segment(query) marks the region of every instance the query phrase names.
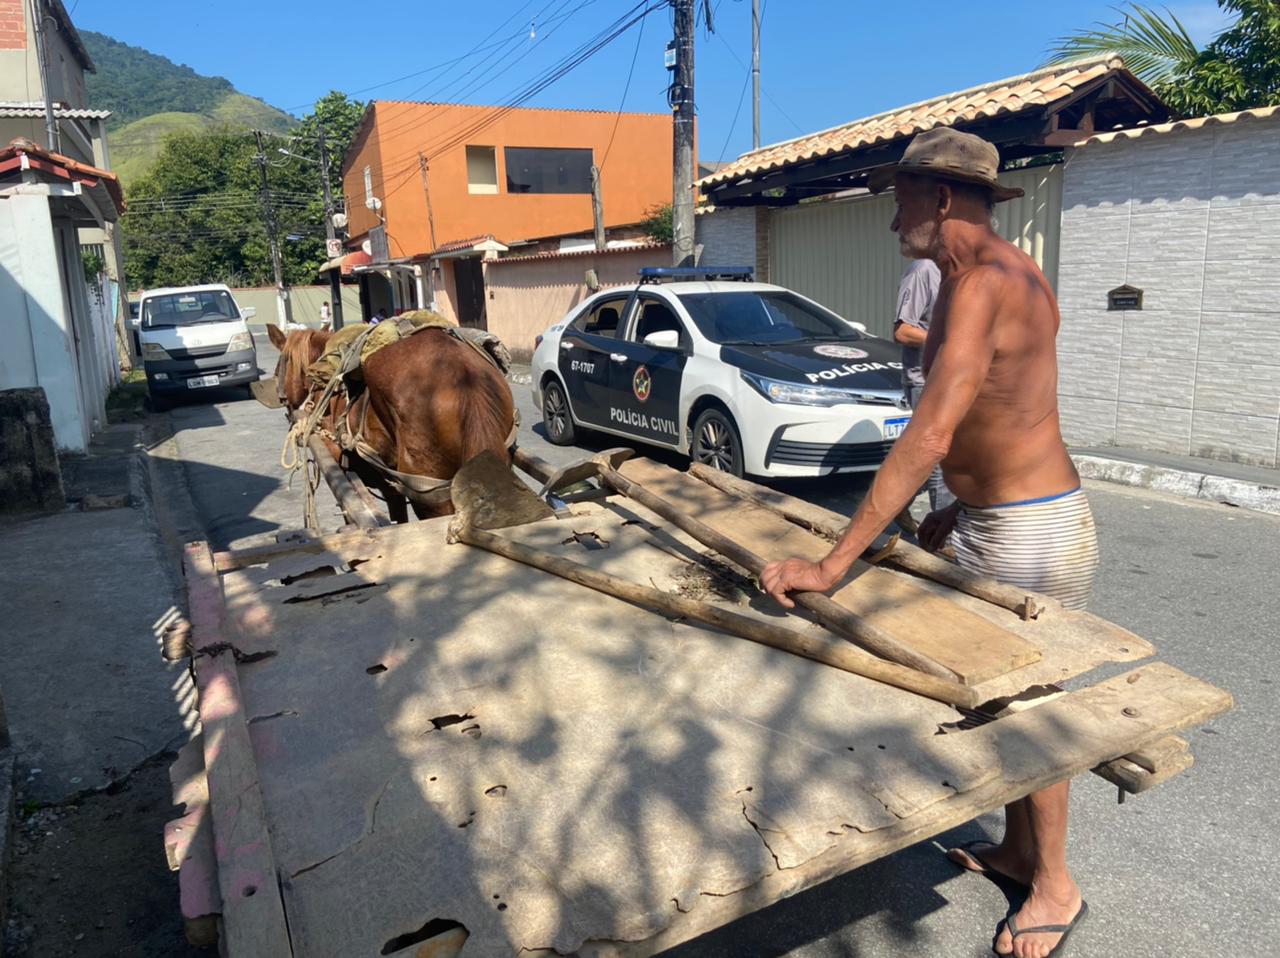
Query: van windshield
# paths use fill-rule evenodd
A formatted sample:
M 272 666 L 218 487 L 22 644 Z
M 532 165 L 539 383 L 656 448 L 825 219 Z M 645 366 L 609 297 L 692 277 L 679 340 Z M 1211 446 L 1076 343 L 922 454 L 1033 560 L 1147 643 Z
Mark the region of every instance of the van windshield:
M 161 295 L 149 297 L 144 301 L 142 309 L 142 325 L 147 328 L 188 326 L 203 323 L 224 322 L 241 318 L 239 312 L 231 296 L 224 290 L 205 290 Z

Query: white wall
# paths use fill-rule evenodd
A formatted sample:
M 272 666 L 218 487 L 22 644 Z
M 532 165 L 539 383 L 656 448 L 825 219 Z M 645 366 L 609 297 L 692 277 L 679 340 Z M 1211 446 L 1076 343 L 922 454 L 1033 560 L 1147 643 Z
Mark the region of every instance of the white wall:
M 88 445 L 92 425 L 77 368 L 71 329 L 71 313 L 63 284 L 55 235 L 46 197 L 38 195 L 15 195 L 0 199 L 0 344 L 0 389 L 43 386 L 49 403 L 56 446 L 65 451 L 83 451 Z M 94 397 L 94 404 L 100 404 L 102 397 Z
M 1117 445 L 1275 466 L 1280 432 L 1280 115 L 1088 145 L 1069 154 L 1065 170 L 1058 294 L 1063 320 L 1059 339 L 1060 391 L 1064 433 L 1070 444 Z M 1124 283 L 1144 289 L 1142 311 L 1107 311 L 1107 291 Z

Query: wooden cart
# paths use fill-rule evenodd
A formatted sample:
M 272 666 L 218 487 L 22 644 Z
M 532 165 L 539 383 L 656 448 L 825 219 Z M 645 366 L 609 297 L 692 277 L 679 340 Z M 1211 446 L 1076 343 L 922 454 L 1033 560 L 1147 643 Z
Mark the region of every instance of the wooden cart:
M 187 547 L 186 568 L 202 731 L 174 765 L 175 795 L 187 810 L 165 835 L 171 863 L 180 869 L 183 909 L 193 935 L 216 928 L 232 958 L 457 954 L 494 956 L 530 953 L 591 955 L 650 955 L 1081 772 L 1097 769 L 1132 792 L 1188 767 L 1186 745 L 1170 734 L 1230 709 L 1230 694 L 1154 660 L 1148 642 L 1093 615 L 1066 611 L 1047 600 L 1035 619 L 899 569 L 861 566 L 836 601 L 949 666 L 982 699 L 1026 699 L 990 721 L 910 692 L 640 608 L 467 545 L 446 543 L 447 518 L 318 538 L 306 543 L 215 554 L 202 542 Z M 556 517 L 500 531 L 502 536 L 663 591 L 691 595 L 766 621 L 781 618 L 731 567 L 630 499 L 572 505 Z M 826 547 L 812 532 L 685 474 L 638 460 L 621 471 L 770 558 Z M 1106 662 L 1140 662 L 1130 672 L 1093 684 L 1077 678 Z M 1045 695 L 1048 686 L 1074 679 L 1071 692 Z M 789 625 L 818 633 L 820 627 L 789 615 Z

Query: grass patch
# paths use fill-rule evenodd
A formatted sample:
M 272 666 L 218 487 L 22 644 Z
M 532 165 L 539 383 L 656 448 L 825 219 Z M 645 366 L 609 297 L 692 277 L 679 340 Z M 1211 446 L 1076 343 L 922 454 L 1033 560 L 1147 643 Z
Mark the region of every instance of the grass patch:
M 142 368 L 135 368 L 125 375 L 119 384 L 114 387 L 107 396 L 105 403 L 108 421 L 112 423 L 126 422 L 142 418 L 146 415 L 144 403 L 147 395 L 147 386 L 145 373 Z

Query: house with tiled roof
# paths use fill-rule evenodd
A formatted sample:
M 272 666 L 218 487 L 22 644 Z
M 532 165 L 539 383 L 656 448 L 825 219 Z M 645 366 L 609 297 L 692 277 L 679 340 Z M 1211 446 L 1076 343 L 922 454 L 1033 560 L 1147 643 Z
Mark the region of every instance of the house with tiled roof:
M 438 310 L 468 326 L 487 326 L 490 296 L 486 290 L 484 263 L 537 238 L 590 233 L 593 227 L 592 170 L 598 170 L 605 229 L 610 230 L 640 222 L 649 208 L 670 201 L 672 141 L 671 115 L 498 107 L 437 103 L 377 101 L 370 104 L 344 160 L 343 175 L 350 248 L 368 251 L 373 262 L 356 268 L 366 313 L 434 303 Z

